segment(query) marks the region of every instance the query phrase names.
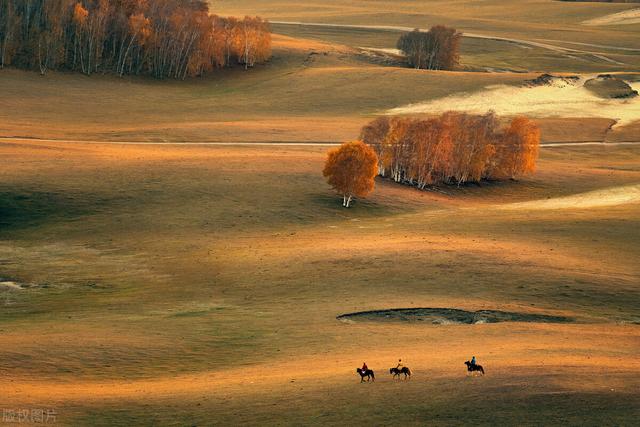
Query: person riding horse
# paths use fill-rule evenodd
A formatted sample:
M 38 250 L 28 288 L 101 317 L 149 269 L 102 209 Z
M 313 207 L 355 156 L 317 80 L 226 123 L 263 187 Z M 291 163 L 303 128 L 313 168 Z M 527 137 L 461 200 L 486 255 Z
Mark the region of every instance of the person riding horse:
M 356 368 L 356 372 L 360 375 L 361 379 L 361 382 L 365 382 L 364 381 L 365 376 L 369 382 L 371 380 L 375 381 L 375 375 L 373 371 L 374 370 L 369 369 L 365 362 L 362 367 L 363 368 Z
M 477 371 L 482 373 L 484 375 L 485 371 L 481 365 L 477 364 L 475 356 L 473 356 L 471 360 L 472 361 L 466 361 L 465 364 L 467 366 L 468 372 L 472 374 Z

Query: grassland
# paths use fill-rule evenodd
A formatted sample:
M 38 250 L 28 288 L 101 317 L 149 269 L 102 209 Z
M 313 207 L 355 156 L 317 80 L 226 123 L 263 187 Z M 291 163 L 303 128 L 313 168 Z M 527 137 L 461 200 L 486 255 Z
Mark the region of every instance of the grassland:
M 106 76 L 92 79 L 64 73 L 49 73 L 46 77 L 9 69 L 3 70 L 0 89 L 4 95 L 0 102 L 0 136 L 104 141 L 206 142 L 339 142 L 356 137 L 361 127 L 375 116 L 395 107 L 437 99 L 453 94 L 475 93 L 491 85 L 521 85 L 527 80 L 537 77 L 540 73 L 434 72 L 383 65 L 348 46 L 277 36 L 274 60 L 269 65 L 244 74 L 231 69 L 210 78 L 190 80 L 186 82 L 154 81 L 136 78 L 128 79 Z M 606 118 L 563 118 L 560 111 L 558 117 L 540 119 L 544 142 L 579 141 L 625 141 L 638 139 L 635 126 L 608 131 L 613 121 Z
M 297 2 L 220 0 L 214 8 L 224 14 L 259 14 L 275 20 L 394 26 L 426 26 L 437 21 L 474 33 L 592 49 L 578 43 L 609 45 L 597 52 L 626 64 L 617 65 L 586 54 L 574 55 L 502 40 L 464 38 L 462 72 L 428 72 L 403 68 L 358 47 L 393 48 L 397 30 L 275 24 L 274 60 L 248 73 L 227 70 L 212 77 L 178 82 L 52 73 L 45 76 L 8 69 L 0 71 L 0 299 L 0 409 L 53 408 L 61 425 L 467 425 L 634 425 L 639 407 L 640 280 L 640 144 L 543 147 L 537 174 L 519 181 L 421 191 L 379 180 L 374 195 L 345 211 L 320 174 L 326 146 L 160 144 L 164 142 L 335 142 L 355 138 L 362 124 L 393 107 L 481 91 L 491 85 L 520 85 L 544 71 L 556 73 L 627 71 L 626 79 L 636 79 L 638 52 L 632 51 L 638 26 L 586 26 L 581 22 L 628 9 L 631 5 L 541 1 L 431 2 Z M 511 323 L 467 325 L 422 325 L 387 322 L 342 322 L 335 317 L 348 312 L 399 307 L 446 307 L 568 316 L 576 320 L 571 324 Z M 544 142 L 638 141 L 640 121 L 610 131 L 611 118 L 566 118 L 561 113 L 540 120 Z M 409 382 L 392 381 L 386 370 L 401 356 L 415 373 Z M 488 372 L 485 377 L 466 377 L 463 362 L 475 354 Z M 361 384 L 353 369 L 364 361 L 377 372 L 375 384 Z M 159 142 L 141 145 L 119 144 L 126 141 Z
M 159 424 L 259 423 L 266 418 L 287 423 L 383 423 L 391 417 L 399 423 L 512 422 L 537 407 L 536 413 L 527 415 L 532 424 L 585 420 L 576 405 L 587 405 L 593 413 L 586 424 L 629 423 L 639 402 L 637 392 L 638 292 L 638 203 L 561 210 L 503 209 L 513 203 L 628 186 L 638 183 L 640 151 L 635 147 L 545 149 L 537 177 L 520 182 L 449 190 L 450 195 L 414 191 L 381 181 L 374 196 L 345 212 L 320 177 L 323 148 L 123 146 L 31 142 L 2 144 L 2 278 L 22 285 L 24 289 L 3 289 L 1 372 L 5 407 L 56 407 L 59 421 L 68 424 Z M 397 307 L 484 308 L 569 315 L 580 321 L 572 325 L 518 324 L 419 327 L 389 324 L 345 324 L 334 319 L 342 312 Z M 407 385 L 393 384 L 383 372 L 396 357 L 404 357 L 416 373 Z M 469 352 L 480 355 L 490 374 L 485 378 L 466 379 L 461 361 Z M 364 360 L 378 371 L 378 384 L 360 386 L 352 370 Z M 472 410 L 481 401 L 484 411 Z

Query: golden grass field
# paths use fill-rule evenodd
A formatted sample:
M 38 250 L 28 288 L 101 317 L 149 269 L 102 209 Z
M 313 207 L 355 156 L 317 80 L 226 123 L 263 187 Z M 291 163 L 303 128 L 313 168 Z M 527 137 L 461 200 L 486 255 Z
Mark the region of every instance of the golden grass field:
M 45 76 L 13 69 L 0 70 L 0 297 L 0 410 L 54 409 L 58 426 L 236 425 L 635 425 L 640 407 L 640 144 L 640 120 L 611 129 L 613 118 L 552 116 L 539 118 L 544 143 L 575 144 L 542 148 L 536 175 L 518 181 L 420 191 L 378 179 L 375 192 L 346 211 L 320 175 L 327 147 L 304 142 L 331 143 L 356 138 L 362 124 L 393 108 L 455 96 L 476 95 L 497 84 L 516 87 L 546 71 L 554 74 L 624 72 L 636 80 L 639 51 L 606 48 L 600 53 L 626 65 L 613 64 L 582 53 L 573 58 L 547 48 L 523 49 L 518 43 L 465 37 L 462 58 L 466 71 L 426 72 L 383 63 L 384 57 L 366 55 L 358 47 L 393 48 L 396 33 L 381 30 L 277 24 L 272 62 L 245 73 L 230 69 L 213 76 L 181 82 L 52 73 Z M 427 26 L 437 21 L 474 33 L 531 41 L 550 38 L 554 44 L 589 43 L 633 49 L 638 24 L 600 26 L 581 23 L 630 9 L 635 5 L 536 1 L 387 2 L 220 1 L 213 3 L 219 14 L 259 14 L 274 20 L 364 25 Z M 408 322 L 343 322 L 335 316 L 356 311 L 413 307 L 441 307 L 569 316 L 576 321 L 562 324 L 513 322 L 466 325 L 430 325 Z M 392 380 L 387 370 L 401 357 L 415 373 L 410 381 Z M 376 383 L 361 384 L 354 370 L 365 361 L 376 373 Z M 463 362 L 475 354 L 487 375 L 468 378 Z M 297 145 L 208 145 L 203 143 L 302 143 Z

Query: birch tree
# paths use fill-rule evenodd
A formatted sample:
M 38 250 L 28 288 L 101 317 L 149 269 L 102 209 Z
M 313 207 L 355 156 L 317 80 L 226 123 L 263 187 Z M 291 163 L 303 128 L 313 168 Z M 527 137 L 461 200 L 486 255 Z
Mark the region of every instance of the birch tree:
M 323 175 L 327 181 L 343 198 L 343 207 L 349 208 L 354 197 L 365 197 L 374 189 L 378 158 L 372 148 L 361 141 L 343 143 L 340 147 L 329 151 L 327 157 L 323 171 Z

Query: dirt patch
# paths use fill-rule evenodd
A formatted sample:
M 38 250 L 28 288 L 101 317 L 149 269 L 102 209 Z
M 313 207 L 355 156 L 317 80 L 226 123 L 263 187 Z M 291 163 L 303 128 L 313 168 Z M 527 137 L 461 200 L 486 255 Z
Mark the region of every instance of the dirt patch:
M 13 281 L 0 281 L 0 290 L 6 289 L 11 290 L 22 290 L 25 288 L 19 284 Z
M 525 85 L 529 87 L 544 86 L 561 85 L 559 86 L 568 85 L 574 85 L 578 83 L 581 77 L 577 76 L 554 76 L 550 74 L 545 73 L 533 79 L 525 81 Z
M 406 65 L 406 59 L 402 52 L 396 49 L 373 48 L 361 47 L 357 48 L 358 55 L 361 59 L 377 64 L 391 66 L 402 66 Z
M 638 95 L 638 91 L 634 90 L 629 84 L 622 80 L 611 75 L 601 75 L 596 78 L 590 79 L 585 82 L 584 87 L 600 98 L 607 99 L 623 99 L 637 97 Z
M 410 104 L 387 110 L 385 114 L 392 115 L 419 114 L 434 114 L 453 110 L 475 114 L 485 114 L 489 109 L 502 116 L 510 116 L 523 114 L 536 118 L 558 117 L 571 118 L 605 118 L 615 120 L 616 124 L 612 128 L 624 127 L 640 119 L 640 97 L 617 98 L 619 97 L 597 95 L 584 84 L 589 80 L 606 81 L 613 80 L 595 76 L 555 76 L 544 74 L 520 86 L 498 85 L 487 86 L 481 91 L 470 93 L 460 93 L 420 103 Z M 640 86 L 637 82 L 625 82 L 620 79 L 632 91 L 637 91 Z M 612 83 L 603 83 L 603 91 Z
M 548 315 L 487 310 L 471 311 L 449 308 L 401 308 L 397 309 L 378 310 L 350 313 L 337 316 L 337 320 L 348 321 L 368 321 L 424 323 L 438 325 L 479 324 L 505 322 L 563 323 L 571 323 L 576 320 L 569 317 Z
M 616 25 L 628 25 L 640 23 L 640 8 L 637 8 L 607 15 L 581 22 L 584 25 L 593 26 Z

